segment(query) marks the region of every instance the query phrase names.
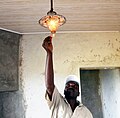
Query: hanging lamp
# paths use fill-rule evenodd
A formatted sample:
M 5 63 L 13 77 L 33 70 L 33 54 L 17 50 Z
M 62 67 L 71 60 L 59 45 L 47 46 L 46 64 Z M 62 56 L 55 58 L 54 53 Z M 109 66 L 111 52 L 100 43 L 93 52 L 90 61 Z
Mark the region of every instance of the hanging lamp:
M 53 0 L 51 0 L 51 7 L 50 11 L 48 11 L 46 16 L 42 17 L 39 21 L 39 24 L 44 27 L 49 29 L 51 32 L 53 36 L 54 36 L 59 26 L 63 25 L 66 21 L 66 18 L 63 16 L 58 14 L 54 11 L 53 10 Z

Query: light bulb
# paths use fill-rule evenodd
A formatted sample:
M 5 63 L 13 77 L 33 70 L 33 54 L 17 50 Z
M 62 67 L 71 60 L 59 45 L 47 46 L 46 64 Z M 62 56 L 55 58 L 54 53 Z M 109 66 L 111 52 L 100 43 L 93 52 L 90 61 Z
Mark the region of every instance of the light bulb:
M 59 24 L 59 20 L 53 17 L 51 17 L 47 22 L 48 27 L 52 34 L 55 34 L 57 29 L 58 29 Z

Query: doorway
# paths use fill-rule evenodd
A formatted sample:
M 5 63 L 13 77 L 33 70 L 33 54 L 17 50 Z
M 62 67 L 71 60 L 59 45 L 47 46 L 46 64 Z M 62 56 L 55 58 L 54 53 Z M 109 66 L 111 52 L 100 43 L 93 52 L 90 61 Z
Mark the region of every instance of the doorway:
M 83 104 L 89 108 L 92 113 L 94 118 L 120 118 L 120 111 L 119 113 L 120 105 L 120 67 L 114 67 L 108 68 L 104 67 L 106 68 L 101 68 L 93 69 L 95 68 L 90 69 L 82 68 L 80 69 L 80 73 L 81 91 L 81 100 Z
M 103 118 L 102 105 L 100 91 L 100 81 L 99 74 L 99 70 L 95 69 L 97 70 L 88 70 L 80 69 L 80 74 L 81 90 L 81 100 L 84 105 L 92 112 L 94 118 Z

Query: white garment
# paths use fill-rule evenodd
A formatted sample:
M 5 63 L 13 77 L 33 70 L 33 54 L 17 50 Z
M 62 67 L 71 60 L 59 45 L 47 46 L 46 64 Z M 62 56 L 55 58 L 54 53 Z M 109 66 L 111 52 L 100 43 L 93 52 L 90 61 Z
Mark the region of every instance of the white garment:
M 52 98 L 51 102 L 47 93 L 46 93 L 45 97 L 47 101 L 49 107 L 51 111 L 51 117 L 49 118 L 93 118 L 92 114 L 91 113 L 87 108 L 88 107 L 86 107 L 82 104 L 76 107 L 76 110 L 75 108 L 74 113 L 72 110 L 69 104 L 65 99 L 58 91 L 56 87 L 55 86 L 54 91 L 52 97 Z

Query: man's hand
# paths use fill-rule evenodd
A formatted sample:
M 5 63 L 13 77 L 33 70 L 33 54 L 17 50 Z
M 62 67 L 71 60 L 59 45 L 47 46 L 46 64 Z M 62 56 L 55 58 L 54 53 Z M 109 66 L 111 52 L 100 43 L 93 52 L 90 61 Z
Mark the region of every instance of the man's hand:
M 47 53 L 51 53 L 53 51 L 52 38 L 53 37 L 49 36 L 45 38 L 42 45 L 44 49 L 45 49 Z

